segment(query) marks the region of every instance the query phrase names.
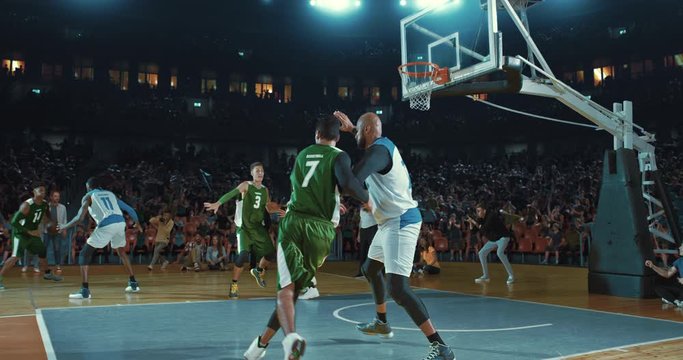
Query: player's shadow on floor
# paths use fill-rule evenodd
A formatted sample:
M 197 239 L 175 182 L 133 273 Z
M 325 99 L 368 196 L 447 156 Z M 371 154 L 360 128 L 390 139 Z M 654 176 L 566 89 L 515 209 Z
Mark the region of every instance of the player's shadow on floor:
M 387 344 L 390 340 L 385 341 L 377 340 L 373 340 L 371 339 L 367 340 L 347 338 L 328 338 L 326 342 L 329 344 L 322 344 L 323 346 L 338 345 L 374 345 Z M 401 344 L 418 346 L 421 345 L 417 343 L 405 342 L 401 342 Z

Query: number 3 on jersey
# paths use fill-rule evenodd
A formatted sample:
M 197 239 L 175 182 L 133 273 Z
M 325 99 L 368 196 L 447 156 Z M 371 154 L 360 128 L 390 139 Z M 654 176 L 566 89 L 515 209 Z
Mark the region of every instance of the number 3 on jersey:
M 315 161 L 306 161 L 305 166 L 310 168 L 307 172 L 305 176 L 302 184 L 302 188 L 304 188 L 308 187 L 309 182 L 314 173 L 315 170 L 321 161 L 317 160 Z
M 260 193 L 256 193 L 258 194 L 255 194 L 255 199 L 254 203 L 253 208 L 258 209 L 260 206 L 261 198 L 262 198 Z

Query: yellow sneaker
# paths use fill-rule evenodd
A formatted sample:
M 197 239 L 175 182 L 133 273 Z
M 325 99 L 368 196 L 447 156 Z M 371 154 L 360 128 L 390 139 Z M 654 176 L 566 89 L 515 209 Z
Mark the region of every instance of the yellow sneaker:
M 230 284 L 229 298 L 233 299 L 237 299 L 239 297 L 239 293 L 238 284 L 234 282 Z

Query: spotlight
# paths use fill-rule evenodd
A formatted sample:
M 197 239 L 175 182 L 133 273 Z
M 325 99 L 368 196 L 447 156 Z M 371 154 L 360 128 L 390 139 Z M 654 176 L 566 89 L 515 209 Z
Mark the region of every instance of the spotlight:
M 362 6 L 362 1 L 360 0 L 310 0 L 310 5 L 321 9 L 330 11 L 335 12 L 343 12 L 348 10 L 353 7 L 358 8 Z
M 400 6 L 405 6 L 407 5 L 407 1 L 405 0 L 401 0 L 400 2 Z

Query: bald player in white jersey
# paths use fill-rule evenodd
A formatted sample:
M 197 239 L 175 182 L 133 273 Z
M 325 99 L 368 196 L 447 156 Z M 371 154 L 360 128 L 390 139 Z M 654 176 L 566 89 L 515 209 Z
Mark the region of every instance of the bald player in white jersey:
M 361 270 L 372 287 L 378 317 L 371 322 L 357 325 L 357 329 L 366 335 L 378 335 L 388 339 L 394 335 L 386 319 L 385 280 L 382 274 L 382 268 L 386 270 L 386 281 L 390 295 L 398 305 L 402 306 L 428 339 L 430 347 L 425 359 L 436 360 L 454 360 L 455 356 L 450 347 L 446 345 L 432 324 L 424 304 L 413 292 L 409 285 L 409 279 L 412 269 L 414 255 L 422 220 L 417 204 L 412 197 L 412 186 L 409 173 L 398 150 L 391 140 L 382 136 L 382 123 L 375 113 L 366 113 L 359 118 L 355 127 L 346 115 L 338 111 L 334 114 L 341 122 L 341 131 L 354 133 L 358 146 L 365 151 L 364 157 L 353 168 L 358 180 L 367 184 L 374 217 L 378 224 L 378 229 L 369 248 L 368 258 Z
M 67 229 L 84 220 L 88 213 L 98 225 L 87 240 L 79 255 L 79 263 L 83 282 L 81 289 L 77 292 L 69 295 L 69 299 L 91 299 L 88 281 L 88 266 L 96 249 L 102 249 L 110 243 L 112 248 L 116 250 L 117 254 L 128 271 L 130 277 L 125 292 L 139 292 L 140 288 L 134 276 L 133 268 L 125 251 L 126 239 L 125 233 L 126 225 L 123 215 L 123 210 L 134 220 L 139 231 L 141 230 L 135 210 L 118 198 L 113 193 L 102 188 L 101 180 L 94 178 L 89 178 L 86 183 L 87 192 L 82 200 L 82 205 L 76 217 L 59 229 Z

